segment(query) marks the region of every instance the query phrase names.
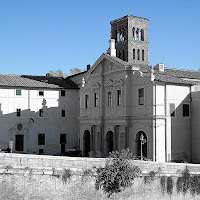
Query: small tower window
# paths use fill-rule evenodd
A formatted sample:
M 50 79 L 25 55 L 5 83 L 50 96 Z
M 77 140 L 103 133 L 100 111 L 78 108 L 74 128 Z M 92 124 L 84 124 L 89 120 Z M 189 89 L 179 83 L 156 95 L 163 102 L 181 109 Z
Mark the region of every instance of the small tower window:
M 145 30 L 141 29 L 141 40 L 144 41 L 144 31 Z
M 121 32 L 117 31 L 117 42 L 121 41 L 120 40 L 120 33 Z
M 137 59 L 140 60 L 140 50 L 138 48 L 137 53 Z
M 133 58 L 135 61 L 135 49 L 133 49 Z
M 132 30 L 133 36 L 133 40 L 135 40 L 135 30 L 134 26 Z
M 139 29 L 137 29 L 136 32 L 136 38 L 134 39 L 139 40 Z
M 144 61 L 144 50 L 142 50 L 142 61 Z

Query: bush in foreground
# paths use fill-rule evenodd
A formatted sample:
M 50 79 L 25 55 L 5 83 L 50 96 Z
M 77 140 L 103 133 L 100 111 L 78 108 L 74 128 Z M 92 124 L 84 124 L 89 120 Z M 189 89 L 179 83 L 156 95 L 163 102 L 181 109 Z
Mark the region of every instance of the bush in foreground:
M 96 189 L 98 189 L 102 188 L 102 190 L 106 193 L 108 193 L 108 197 L 114 193 L 116 193 L 121 192 L 124 188 L 128 187 L 132 187 L 133 181 L 141 172 L 141 171 L 138 166 L 133 165 L 131 161 L 133 156 L 130 150 L 126 149 L 127 150 L 122 150 L 121 153 L 117 152 L 118 151 L 110 153 L 109 158 L 106 162 L 105 167 L 103 167 L 97 168 L 97 173 L 95 185 Z

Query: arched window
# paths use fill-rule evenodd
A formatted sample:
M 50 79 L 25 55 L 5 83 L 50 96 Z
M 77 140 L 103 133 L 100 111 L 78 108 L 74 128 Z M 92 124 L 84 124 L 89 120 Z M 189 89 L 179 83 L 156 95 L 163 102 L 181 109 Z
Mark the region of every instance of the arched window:
M 136 40 L 139 40 L 139 29 L 137 27 L 136 34 Z
M 135 61 L 135 49 L 133 49 L 133 58 Z
M 137 59 L 140 60 L 140 50 L 138 48 L 137 53 Z
M 141 40 L 144 41 L 144 31 L 145 30 L 141 29 Z
M 142 50 L 142 61 L 144 61 L 144 50 Z
M 115 41 L 117 41 L 117 35 L 118 37 L 117 31 L 116 29 L 115 34 Z
M 117 31 L 117 42 L 121 41 L 120 40 L 120 33 L 121 32 Z

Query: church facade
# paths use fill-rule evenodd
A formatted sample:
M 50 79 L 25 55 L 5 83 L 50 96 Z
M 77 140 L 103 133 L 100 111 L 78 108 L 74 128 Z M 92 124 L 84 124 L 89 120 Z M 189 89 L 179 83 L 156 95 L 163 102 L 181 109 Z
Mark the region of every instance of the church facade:
M 172 160 L 183 160 L 189 162 L 200 162 L 199 144 L 200 140 L 199 131 L 200 126 L 198 120 L 200 117 L 198 113 L 198 109 L 200 105 L 199 94 L 200 73 L 196 71 L 166 68 L 162 62 L 154 66 L 148 66 L 148 19 L 129 15 L 110 21 L 111 27 L 111 37 L 109 41 L 109 48 L 106 53 L 102 54 L 88 71 L 84 74 L 80 91 L 80 131 L 79 135 L 80 141 L 80 147 L 83 152 L 83 156 L 100 157 L 108 156 L 109 152 L 115 150 L 120 151 L 125 148 L 130 148 L 135 156 L 149 159 L 160 162 L 166 162 Z

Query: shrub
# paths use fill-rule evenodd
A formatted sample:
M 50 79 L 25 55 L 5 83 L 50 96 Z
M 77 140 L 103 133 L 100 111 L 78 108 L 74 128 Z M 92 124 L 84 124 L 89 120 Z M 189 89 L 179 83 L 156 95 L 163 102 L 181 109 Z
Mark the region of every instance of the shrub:
M 172 177 L 167 177 L 166 185 L 167 193 L 170 195 L 172 195 L 173 190 L 174 182 Z
M 177 182 L 176 186 L 177 190 L 177 193 L 183 192 L 184 196 L 190 188 L 190 186 L 191 176 L 188 168 L 186 167 L 183 171 L 181 176 L 177 178 Z
M 200 194 L 200 175 L 195 175 L 191 177 L 190 180 L 190 191 L 193 196 L 195 193 L 198 195 Z
M 153 171 L 151 171 L 145 176 L 144 177 L 144 182 L 145 184 L 153 182 L 155 180 L 157 172 Z
M 126 149 L 127 150 L 122 150 L 121 153 L 117 152 L 112 152 L 106 162 L 105 167 L 103 167 L 97 168 L 97 173 L 95 185 L 96 189 L 98 189 L 102 188 L 102 190 L 106 193 L 108 193 L 108 197 L 114 193 L 116 193 L 121 192 L 124 188 L 128 187 L 132 187 L 133 181 L 141 172 L 139 168 L 140 167 L 135 166 L 131 163 L 131 159 L 133 156 L 130 150 Z
M 162 192 L 164 193 L 166 189 L 166 183 L 167 177 L 165 176 L 161 176 L 160 179 L 160 184 Z
M 62 176 L 62 180 L 65 184 L 67 181 L 68 180 L 69 180 L 71 176 L 72 176 L 71 171 L 70 169 L 64 169 L 63 172 Z

